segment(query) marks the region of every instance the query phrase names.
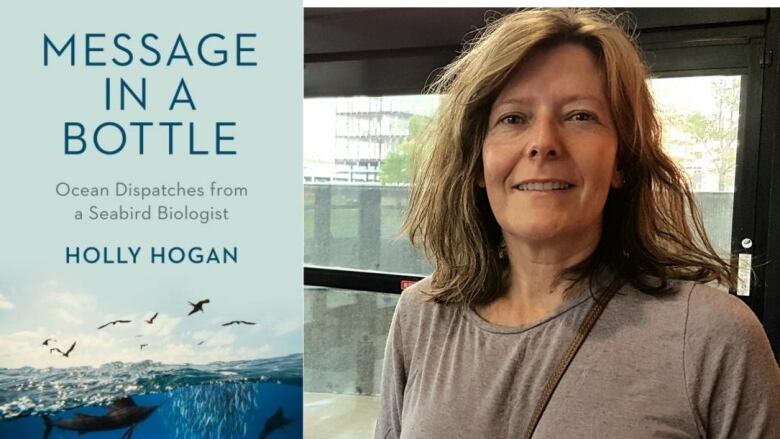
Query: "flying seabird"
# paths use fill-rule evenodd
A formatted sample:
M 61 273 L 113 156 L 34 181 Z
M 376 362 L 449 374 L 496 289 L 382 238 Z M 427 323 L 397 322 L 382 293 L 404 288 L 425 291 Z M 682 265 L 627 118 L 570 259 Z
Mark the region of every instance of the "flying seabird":
M 252 325 L 256 325 L 256 323 L 252 322 L 245 321 L 241 320 L 236 320 L 225 323 L 224 323 L 220 326 L 229 326 L 235 324 L 241 324 Z
M 74 341 L 72 345 L 70 347 L 66 352 L 62 352 L 59 348 L 51 348 L 50 351 L 50 355 L 52 351 L 56 351 L 60 353 L 61 355 L 65 357 L 69 357 L 70 352 L 73 350 L 76 344 L 76 341 Z
M 104 324 L 98 327 L 97 329 L 99 330 L 109 325 L 115 325 L 118 323 L 129 323 L 132 321 L 130 320 L 116 320 Z
M 158 312 L 154 312 L 156 313 L 150 318 L 151 319 L 145 320 L 148 324 L 152 324 L 155 319 L 158 315 Z
M 199 346 L 205 343 L 205 340 L 201 341 L 196 344 Z
M 141 344 L 140 346 L 140 350 L 143 350 L 144 347 L 148 346 L 148 344 Z
M 188 302 L 193 308 L 188 315 L 189 316 L 198 311 L 203 312 L 203 305 L 210 302 L 210 300 L 209 299 L 205 299 L 200 301 L 196 303 Z
M 52 341 L 56 342 L 56 340 L 52 338 L 47 338 L 47 339 L 43 341 L 42 345 L 47 346 L 48 346 L 50 341 Z

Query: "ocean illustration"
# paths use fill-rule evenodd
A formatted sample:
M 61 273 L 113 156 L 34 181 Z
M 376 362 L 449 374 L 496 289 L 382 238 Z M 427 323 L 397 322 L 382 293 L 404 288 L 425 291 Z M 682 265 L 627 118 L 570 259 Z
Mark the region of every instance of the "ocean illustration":
M 230 438 L 289 439 L 302 437 L 302 354 L 294 354 L 276 358 L 212 363 L 204 365 L 167 365 L 150 361 L 134 363 L 113 362 L 96 367 L 87 366 L 64 368 L 0 368 L 0 438 L 77 438 L 91 439 L 112 438 Z
M 289 439 L 302 437 L 303 371 L 298 311 L 291 308 L 284 313 L 255 305 L 248 311 L 243 305 L 263 298 L 252 294 L 223 294 L 209 298 L 199 294 L 148 295 L 137 307 L 138 294 L 105 295 L 67 289 L 55 281 L 10 288 L 14 296 L 0 293 L 4 319 L 0 323 L 0 439 L 111 438 L 115 439 L 148 438 L 232 438 Z M 42 302 L 50 305 L 40 312 Z

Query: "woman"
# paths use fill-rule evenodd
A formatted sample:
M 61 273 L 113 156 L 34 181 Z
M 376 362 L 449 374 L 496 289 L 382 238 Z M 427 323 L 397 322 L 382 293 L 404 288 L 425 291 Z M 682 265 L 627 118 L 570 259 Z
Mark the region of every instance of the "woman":
M 645 81 L 647 73 L 634 42 L 615 24 L 615 18 L 588 10 L 531 10 L 510 15 L 490 25 L 472 47 L 445 70 L 433 90 L 447 96 L 432 134 L 430 155 L 415 176 L 405 229 L 414 243 L 422 246 L 437 267 L 431 277 L 406 290 L 397 306 L 387 344 L 376 438 L 646 438 L 780 438 L 780 372 L 760 323 L 742 301 L 702 283 L 713 281 L 733 287 L 730 266 L 713 251 L 683 173 L 661 149 L 660 130 Z

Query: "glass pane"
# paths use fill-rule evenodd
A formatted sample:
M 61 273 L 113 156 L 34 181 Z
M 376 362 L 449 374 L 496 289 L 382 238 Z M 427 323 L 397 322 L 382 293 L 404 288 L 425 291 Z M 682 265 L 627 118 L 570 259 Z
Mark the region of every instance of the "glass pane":
M 701 76 L 695 77 L 654 79 L 650 81 L 663 128 L 664 149 L 687 171 L 698 201 L 709 237 L 716 249 L 725 257 L 730 254 L 738 130 L 740 114 L 740 90 L 743 78 L 739 76 Z
M 395 306 L 400 295 L 361 292 L 313 287 L 306 287 L 304 293 L 304 341 L 306 348 L 306 359 L 304 365 L 304 437 L 372 437 L 374 424 L 378 411 L 378 398 L 385 344 Z
M 439 105 L 439 96 L 391 96 L 306 99 L 304 105 L 305 264 L 424 274 L 431 272 L 431 267 L 421 255 L 411 249 L 406 239 L 397 237 L 407 203 L 411 153 L 418 145 L 416 141 Z M 650 82 L 663 128 L 665 149 L 687 171 L 703 215 L 704 223 L 713 245 L 726 257 L 730 249 L 742 76 L 699 76 L 693 77 L 652 79 Z
M 409 96 L 328 98 L 306 99 L 304 103 L 304 146 L 305 264 L 410 273 L 429 273 L 432 269 L 422 256 L 413 251 L 406 240 L 398 235 L 408 201 L 412 151 L 417 147 L 416 141 L 439 105 L 439 96 Z

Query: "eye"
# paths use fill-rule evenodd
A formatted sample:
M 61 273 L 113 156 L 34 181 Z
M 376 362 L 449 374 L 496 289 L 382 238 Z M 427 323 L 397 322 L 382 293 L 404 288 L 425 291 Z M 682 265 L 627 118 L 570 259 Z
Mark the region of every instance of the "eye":
M 517 125 L 525 122 L 526 120 L 524 116 L 517 114 L 510 114 L 504 116 L 500 118 L 498 122 L 502 124 Z
M 591 113 L 582 111 L 580 111 L 573 113 L 569 118 L 570 120 L 582 122 L 587 121 L 596 121 L 597 119 L 595 115 Z

